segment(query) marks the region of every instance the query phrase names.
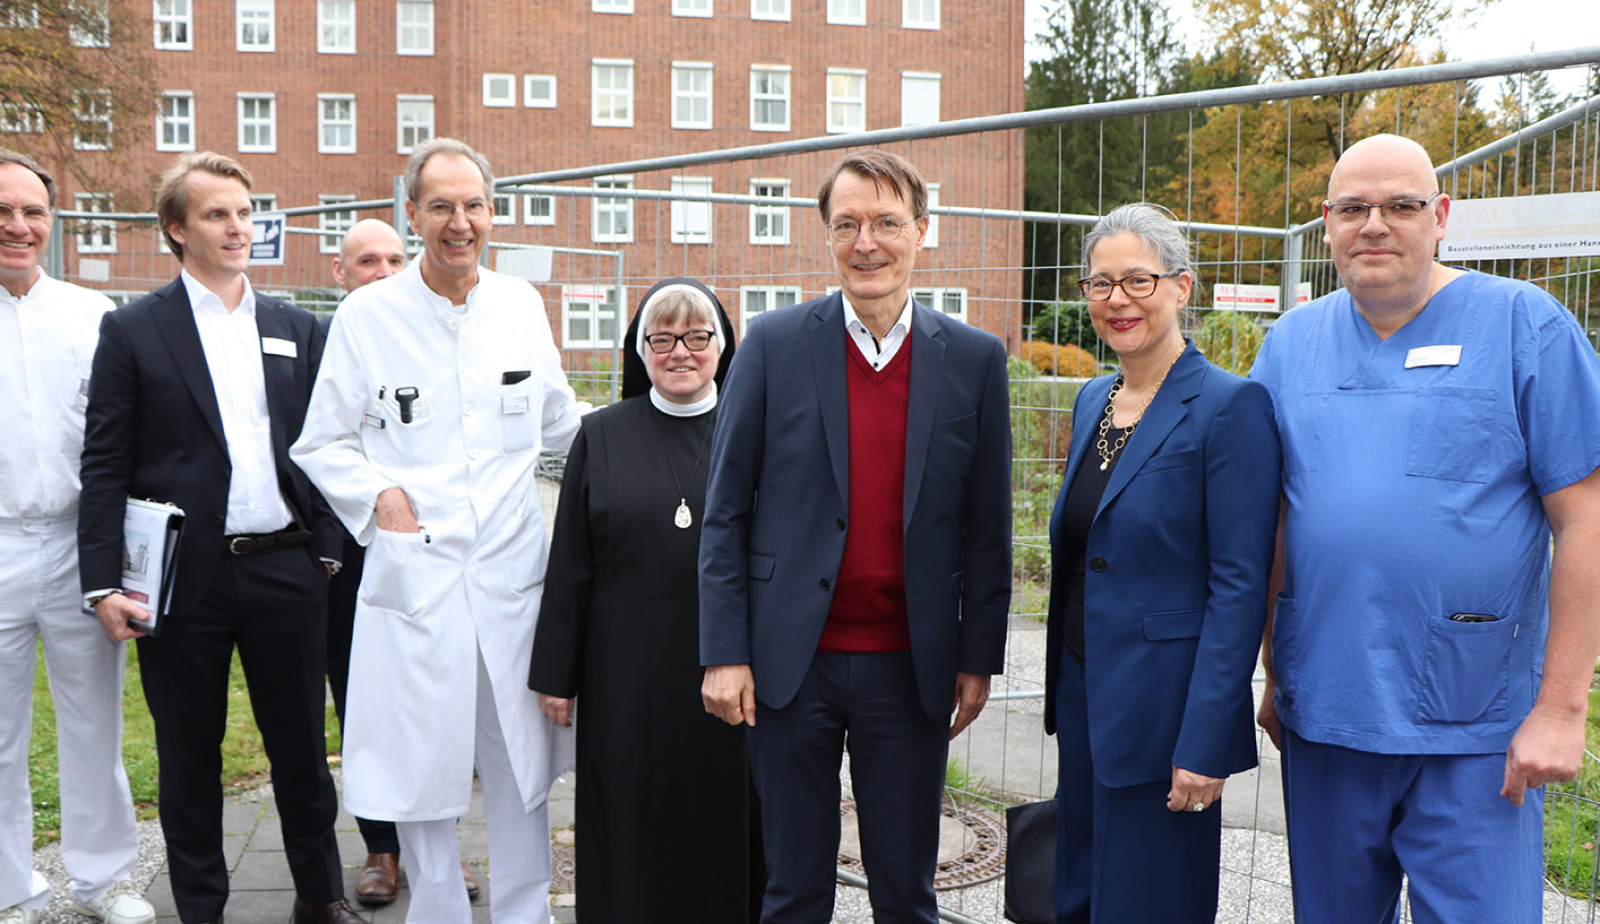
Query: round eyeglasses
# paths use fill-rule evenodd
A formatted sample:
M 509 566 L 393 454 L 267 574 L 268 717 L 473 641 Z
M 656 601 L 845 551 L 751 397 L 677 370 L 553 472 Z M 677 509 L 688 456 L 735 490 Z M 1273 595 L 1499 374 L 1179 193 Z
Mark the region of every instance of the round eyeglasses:
M 876 241 L 885 243 L 899 238 L 906 228 L 915 224 L 915 220 L 903 221 L 892 216 L 881 216 L 870 222 L 870 233 Z M 863 227 L 861 223 L 851 219 L 840 219 L 826 225 L 830 236 L 835 242 L 846 243 L 855 241 L 859 236 Z

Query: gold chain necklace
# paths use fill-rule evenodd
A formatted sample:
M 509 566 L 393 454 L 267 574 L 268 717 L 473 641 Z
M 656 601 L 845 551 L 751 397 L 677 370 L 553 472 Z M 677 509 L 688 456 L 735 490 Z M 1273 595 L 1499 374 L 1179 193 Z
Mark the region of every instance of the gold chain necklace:
M 1110 391 L 1106 408 L 1098 429 L 1097 451 L 1101 458 L 1100 471 L 1106 471 L 1116 455 L 1123 447 L 1141 421 L 1145 412 L 1183 351 L 1180 350 L 1156 384 L 1141 406 L 1132 424 L 1112 443 L 1108 443 L 1108 435 L 1112 424 L 1115 402 L 1125 384 L 1123 376 L 1119 374 Z

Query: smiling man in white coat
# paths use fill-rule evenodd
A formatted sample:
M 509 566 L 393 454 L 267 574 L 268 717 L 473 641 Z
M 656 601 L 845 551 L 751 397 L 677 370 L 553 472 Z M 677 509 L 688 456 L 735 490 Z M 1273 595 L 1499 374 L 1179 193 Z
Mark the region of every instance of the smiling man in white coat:
M 425 249 L 403 272 L 350 293 L 336 316 L 301 437 L 290 453 L 322 491 L 353 536 L 367 547 L 351 653 L 344 747 L 345 803 L 355 816 L 396 821 L 411 893 L 407 922 L 466 924 L 472 917 L 461 875 L 455 819 L 468 810 L 474 766 L 482 782 L 490 857 L 490 913 L 495 922 L 546 922 L 549 918 L 550 848 L 546 797 L 553 778 L 573 765 L 572 732 L 543 720 L 525 680 L 548 548 L 534 479 L 540 445 L 564 450 L 577 431 L 580 410 L 563 374 L 540 296 L 528 283 L 478 266 L 492 222 L 493 178 L 485 158 L 461 141 L 440 137 L 417 147 L 404 172 L 408 216 Z

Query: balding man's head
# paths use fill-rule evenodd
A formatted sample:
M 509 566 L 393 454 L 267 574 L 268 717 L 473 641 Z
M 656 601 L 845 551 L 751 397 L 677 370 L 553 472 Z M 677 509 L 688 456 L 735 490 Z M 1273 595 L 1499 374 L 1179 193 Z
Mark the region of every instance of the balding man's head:
M 345 291 L 350 292 L 378 279 L 393 275 L 404 268 L 405 258 L 403 242 L 397 232 L 387 223 L 377 219 L 365 219 L 352 226 L 343 239 L 340 254 L 333 259 L 332 266 L 336 281 Z
M 1331 202 L 1350 195 L 1344 188 L 1353 184 L 1383 179 L 1411 184 L 1411 192 L 1424 199 L 1438 191 L 1438 182 L 1430 156 L 1420 144 L 1410 139 L 1391 134 L 1379 134 L 1359 141 L 1349 147 L 1339 159 L 1330 175 L 1328 197 Z
M 1436 173 L 1427 152 L 1415 141 L 1384 133 L 1349 146 L 1330 175 L 1324 237 L 1343 284 L 1363 310 L 1402 316 L 1420 309 L 1436 286 L 1434 252 L 1445 231 L 1450 199 L 1440 194 Z

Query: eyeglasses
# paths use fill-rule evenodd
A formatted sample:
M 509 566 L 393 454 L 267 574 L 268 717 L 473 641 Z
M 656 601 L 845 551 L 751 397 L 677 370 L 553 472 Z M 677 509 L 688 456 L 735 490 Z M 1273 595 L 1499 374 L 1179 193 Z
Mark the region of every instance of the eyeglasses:
M 673 351 L 680 340 L 688 351 L 697 353 L 706 349 L 714 338 L 714 332 L 709 330 L 691 330 L 681 334 L 674 334 L 667 332 L 660 332 L 646 336 L 645 341 L 654 353 L 663 354 Z
M 51 224 L 51 211 L 47 207 L 39 206 L 28 206 L 19 208 L 6 204 L 0 204 L 0 225 L 8 225 L 19 212 L 28 225 L 36 227 L 44 227 Z
M 1161 274 L 1132 274 L 1119 279 L 1111 279 L 1104 277 L 1096 277 L 1078 280 L 1077 285 L 1085 298 L 1090 301 L 1105 301 L 1110 299 L 1115 288 L 1120 287 L 1129 298 L 1146 298 L 1155 292 L 1159 280 L 1176 276 L 1188 271 L 1184 268 Z
M 915 224 L 915 220 L 906 221 L 890 216 L 882 216 L 870 222 L 871 236 L 879 242 L 889 242 L 899 237 L 907 227 Z M 849 219 L 840 219 L 826 225 L 830 236 L 835 242 L 846 243 L 854 241 L 859 237 L 862 226 L 859 222 Z
M 434 201 L 426 206 L 425 211 L 432 220 L 439 222 L 445 222 L 451 220 L 458 209 L 462 210 L 469 220 L 479 220 L 489 213 L 489 205 L 484 200 L 475 199 L 464 203 L 455 203 L 443 201 Z
M 1337 202 L 1323 201 L 1325 219 L 1344 225 L 1366 224 L 1371 209 L 1381 209 L 1385 222 L 1403 223 L 1419 217 L 1441 194 L 1437 193 L 1424 199 L 1410 198 L 1394 198 L 1381 203 L 1369 203 L 1360 201 L 1344 200 Z

